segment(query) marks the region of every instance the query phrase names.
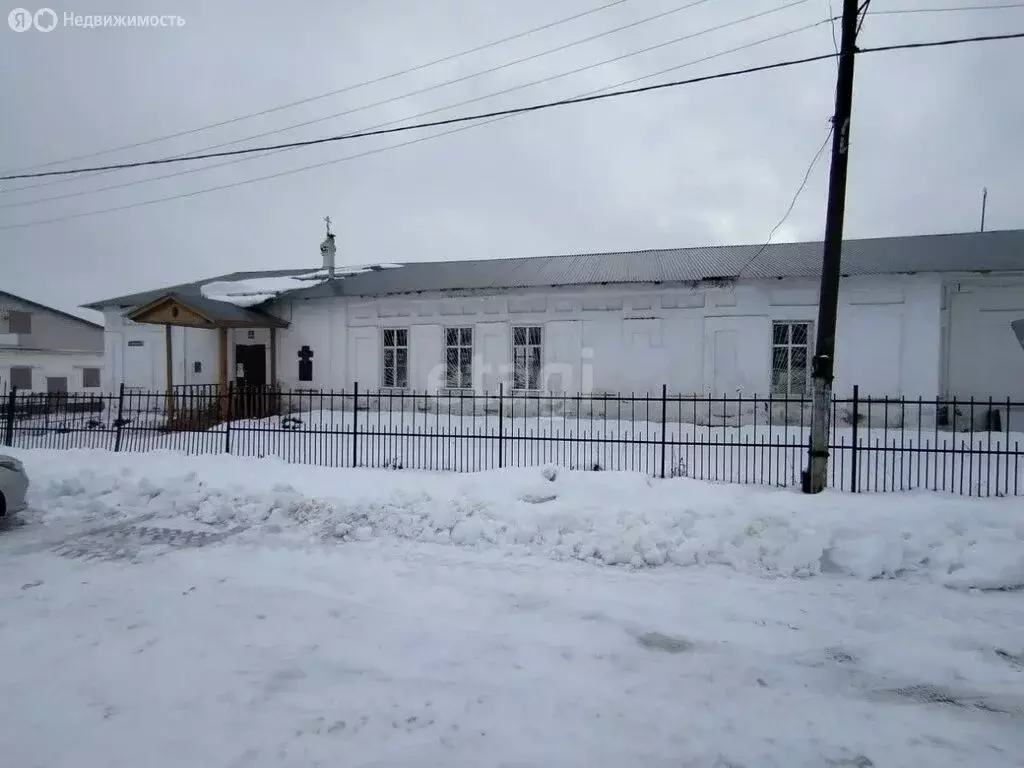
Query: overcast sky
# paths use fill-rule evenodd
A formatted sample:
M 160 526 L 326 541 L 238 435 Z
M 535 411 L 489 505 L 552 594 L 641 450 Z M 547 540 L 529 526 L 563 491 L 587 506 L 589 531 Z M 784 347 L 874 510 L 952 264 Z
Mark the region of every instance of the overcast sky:
M 349 160 L 348 156 L 439 133 L 439 129 L 295 150 L 189 173 L 199 163 L 112 173 L 11 193 L 36 182 L 0 182 L 0 269 L 0 288 L 66 309 L 97 299 L 237 270 L 317 266 L 325 214 L 336 223 L 340 264 L 481 258 L 763 241 L 783 213 L 826 134 L 833 105 L 835 63 L 826 62 L 521 116 Z M 185 19 L 184 27 L 87 29 L 58 26 L 52 33 L 0 31 L 0 169 L 18 169 L 185 131 L 364 82 L 598 7 L 610 0 L 372 0 L 277 2 L 259 0 L 85 0 L 51 8 L 62 14 L 175 14 Z M 1019 98 L 1024 42 L 1013 41 L 863 56 L 857 62 L 846 235 L 860 237 L 974 230 L 978 227 L 982 186 L 989 187 L 988 229 L 1024 227 L 1024 99 Z M 78 162 L 122 161 L 184 153 L 356 108 L 468 75 L 689 4 L 695 0 L 628 0 L 605 10 L 418 72 L 221 127 Z M 286 141 L 357 130 L 487 95 L 787 5 L 793 0 L 706 0 L 687 10 L 486 75 L 250 142 Z M 582 94 L 807 25 L 830 16 L 828 0 L 807 0 L 775 13 L 558 79 L 434 114 L 432 119 Z M 870 16 L 862 30 L 861 46 L 1024 30 L 1024 9 Z M 833 50 L 832 30 L 827 24 L 643 82 L 682 78 Z M 822 237 L 828 162 L 827 151 L 776 241 Z M 324 167 L 175 200 L 21 228 L 3 227 L 112 208 L 230 184 L 318 163 Z M 965 5 L 957 0 L 873 0 L 873 11 Z M 172 174 L 177 176 L 101 192 L 92 189 Z M 20 206 L 11 203 L 84 192 L 66 199 Z

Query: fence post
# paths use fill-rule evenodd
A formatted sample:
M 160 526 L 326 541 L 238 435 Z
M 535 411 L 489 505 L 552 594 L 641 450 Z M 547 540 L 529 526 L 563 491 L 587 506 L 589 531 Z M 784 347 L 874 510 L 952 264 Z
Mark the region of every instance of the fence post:
M 853 395 L 851 419 L 852 424 L 851 449 L 851 466 L 850 489 L 853 493 L 858 492 L 858 438 L 859 406 L 859 385 L 854 385 L 853 390 Z
M 498 443 L 498 467 L 503 468 L 503 435 L 504 431 L 503 426 L 504 417 L 503 404 L 503 381 L 499 383 L 499 391 L 498 396 L 499 404 Z
M 660 463 L 660 476 L 663 480 L 666 476 L 666 434 L 667 412 L 667 384 L 663 384 L 662 390 L 661 403 L 662 410 L 661 419 L 661 441 L 660 446 L 661 450 Z
M 13 443 L 14 425 L 17 387 L 12 386 L 8 395 L 8 399 L 6 411 L 6 419 L 4 441 L 4 445 L 8 447 L 12 447 Z
M 358 467 L 358 395 L 359 391 L 358 382 L 355 381 L 353 391 L 353 441 L 352 445 L 353 453 L 353 467 Z
M 122 441 L 123 419 L 123 404 L 125 391 L 125 386 L 122 381 L 119 386 L 118 403 L 117 415 L 115 423 L 116 430 L 114 452 L 120 452 Z
M 227 401 L 223 410 L 225 417 L 225 454 L 231 454 L 231 426 L 233 415 L 233 410 L 232 406 L 233 400 L 233 381 L 229 381 L 227 387 L 227 394 L 226 392 Z

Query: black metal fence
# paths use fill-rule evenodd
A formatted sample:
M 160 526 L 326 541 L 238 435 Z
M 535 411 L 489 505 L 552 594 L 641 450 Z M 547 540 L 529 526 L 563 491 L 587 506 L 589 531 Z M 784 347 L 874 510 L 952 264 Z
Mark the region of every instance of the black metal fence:
M 116 394 L 63 394 L 57 397 L 12 391 L 6 395 L 0 422 L 2 441 L 8 446 L 55 449 L 96 448 L 117 451 L 177 450 L 193 454 L 226 453 L 329 466 L 468 471 L 552 463 L 577 469 L 641 471 L 656 476 L 787 486 L 798 485 L 807 462 L 811 404 L 808 399 L 761 397 L 706 397 L 670 394 L 665 387 L 658 395 L 587 394 L 559 395 L 503 391 L 491 394 L 390 391 L 288 391 L 234 388 L 222 393 L 215 387 L 177 387 L 169 393 L 122 390 Z M 849 491 L 941 490 L 966 495 L 1020 495 L 1024 481 L 1021 441 L 1024 436 L 1024 404 L 1007 400 L 916 400 L 860 397 L 856 387 L 852 398 L 835 398 L 831 409 L 830 486 Z

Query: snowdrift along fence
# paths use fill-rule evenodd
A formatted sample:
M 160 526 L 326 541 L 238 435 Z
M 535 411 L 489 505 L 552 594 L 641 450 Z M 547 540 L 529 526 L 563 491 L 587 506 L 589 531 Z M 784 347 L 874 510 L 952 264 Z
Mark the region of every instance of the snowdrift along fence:
M 638 471 L 661 477 L 684 476 L 699 479 L 784 486 L 799 485 L 806 464 L 810 422 L 810 399 L 765 397 L 706 397 L 668 394 L 599 394 L 557 395 L 500 390 L 492 395 L 458 391 L 431 394 L 406 391 L 290 391 L 205 387 L 178 387 L 170 393 L 123 390 L 116 394 L 62 394 L 58 397 L 13 391 L 6 395 L 0 419 L 0 433 L 6 446 L 55 449 L 98 448 L 119 451 L 178 450 L 193 454 L 228 453 L 243 456 L 276 456 L 290 462 L 324 465 L 467 471 L 553 463 L 577 469 Z M 1007 400 L 916 400 L 860 397 L 855 386 L 853 398 L 835 398 L 832 409 L 830 485 L 848 491 L 940 490 L 965 495 L 1020 495 L 1024 490 L 1024 404 Z

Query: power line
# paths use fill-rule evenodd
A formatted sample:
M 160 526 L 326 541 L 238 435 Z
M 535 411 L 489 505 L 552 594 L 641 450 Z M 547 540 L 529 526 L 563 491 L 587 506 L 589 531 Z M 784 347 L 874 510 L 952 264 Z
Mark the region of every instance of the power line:
M 782 11 L 804 3 L 809 0 L 793 0 L 787 4 L 756 13 L 728 22 L 700 30 L 663 42 L 560 73 L 507 88 L 503 90 L 468 99 L 375 125 L 365 130 L 373 130 L 399 124 L 404 122 L 546 83 L 692 39 Z M 177 160 L 185 160 L 203 157 L 208 151 L 237 144 L 354 113 L 393 102 L 486 74 L 585 42 L 701 4 L 708 0 L 698 0 L 646 19 L 548 51 L 469 75 L 377 102 L 238 139 L 212 145 L 187 153 L 171 156 Z M 72 182 L 79 179 L 70 177 L 74 173 L 67 173 L 38 184 L 22 186 L 0 191 L 0 195 L 10 192 L 24 191 L 54 184 Z M 95 176 L 104 175 L 118 168 L 99 171 Z M 250 159 L 259 159 L 275 152 L 269 152 Z M 223 163 L 194 170 L 204 170 L 208 167 L 220 167 Z M 18 207 L 16 203 L 1 207 Z
M 460 127 L 398 144 L 378 148 L 357 154 L 255 178 L 227 184 L 101 210 L 82 212 L 49 219 L 0 226 L 0 231 L 60 222 L 83 217 L 126 210 L 198 195 L 289 175 L 403 147 L 499 121 L 504 118 L 535 111 L 538 106 L 502 111 L 473 117 L 439 122 L 437 125 L 463 123 Z M 695 78 L 605 94 L 603 98 L 655 90 L 798 65 L 833 58 L 833 54 L 821 55 Z M 869 53 L 948 46 L 964 43 L 1024 38 L 1024 32 L 1005 35 L 900 44 L 861 49 L 858 53 Z M 539 108 L 596 100 L 594 96 L 547 103 Z M 468 122 L 473 119 L 487 122 Z
M 185 159 L 210 151 L 277 134 L 382 106 L 486 75 L 568 49 L 600 38 L 681 12 L 710 1 L 704 0 L 692 1 L 657 14 L 637 20 L 621 26 L 524 57 L 490 67 L 486 69 L 381 100 L 327 115 L 236 139 L 209 145 L 189 152 L 177 154 L 172 157 Z M 619 59 L 612 59 L 599 62 L 564 73 L 483 96 L 372 126 L 378 128 L 395 124 L 520 89 L 599 66 Z M 58 177 L 42 183 L 0 190 L 0 194 L 26 191 L 54 184 L 72 182 L 80 179 Z M 757 14 L 753 18 L 783 10 L 793 5 L 801 4 L 809 0 L 796 0 L 788 5 Z M 697 34 L 675 39 L 666 45 L 719 29 L 715 27 Z M 77 196 L 77 192 L 43 200 L 59 199 Z M 0 207 L 16 207 L 33 201 L 11 203 Z M 646 52 L 653 48 L 631 52 L 625 56 L 631 56 Z M 749 20 L 751 16 L 722 26 L 729 26 Z M 98 176 L 108 174 L 108 170 L 92 174 Z
M 858 37 L 869 13 L 869 10 L 872 0 L 863 0 L 863 3 L 857 8 L 857 12 L 860 16 L 854 34 L 854 38 Z
M 809 0 L 794 0 L 787 4 L 739 18 L 633 51 L 525 83 L 517 85 L 492 93 L 464 100 L 372 126 L 364 131 L 374 131 L 412 120 L 492 98 L 556 80 L 692 39 L 741 24 L 803 4 Z M 367 105 L 248 137 L 211 146 L 205 149 L 215 149 L 301 127 L 332 118 L 345 116 L 362 110 L 392 102 L 475 76 L 472 75 L 372 104 Z M 235 154 L 246 154 L 249 150 L 218 153 L 212 153 L 198 150 L 192 153 L 174 156 L 165 160 L 176 162 L 214 157 L 226 157 Z M 0 180 L 15 178 L 34 178 L 40 176 L 71 176 L 75 171 L 61 171 L 50 173 L 0 177 Z M 101 168 L 102 173 L 120 169 L 124 164 Z M 274 151 L 292 148 L 287 146 L 270 148 Z M 684 10 L 696 4 L 692 3 L 674 10 Z M 23 190 L 46 184 L 18 188 Z M 58 177 L 57 181 L 69 181 Z
M 588 36 L 568 43 L 508 62 L 499 64 L 477 72 L 421 88 L 401 95 L 331 114 L 296 123 L 203 148 L 186 154 L 192 155 L 225 146 L 229 146 L 311 125 L 391 103 L 407 98 L 420 95 L 448 86 L 489 74 L 556 53 L 681 12 L 705 3 L 710 0 L 695 0 L 657 14 L 637 20 L 604 32 Z M 738 23 L 807 2 L 809 0 L 795 0 L 787 5 L 733 22 Z M 605 61 L 586 67 L 592 68 L 609 62 Z M 650 49 L 644 49 L 627 55 L 635 55 Z M 716 31 L 717 27 L 701 33 Z
M 273 173 L 247 180 L 214 186 L 161 198 L 118 206 L 18 224 L 0 226 L 0 230 L 60 222 L 65 220 L 120 211 L 231 188 L 248 183 L 256 183 L 323 167 L 440 137 L 468 129 L 481 127 L 516 116 L 506 115 L 481 122 L 471 123 L 454 130 L 441 132 L 413 141 L 405 142 L 365 152 Z M 582 94 L 584 96 L 601 93 L 699 64 L 811 29 L 829 21 L 825 19 L 798 28 L 779 33 L 648 74 L 622 81 Z M 250 155 L 201 168 L 190 169 L 147 179 L 130 182 L 112 187 L 117 188 L 184 175 L 198 171 L 218 168 L 248 160 Z
M 795 207 L 796 203 L 809 181 L 814 169 L 820 160 L 832 136 L 834 125 L 830 127 L 824 140 L 815 154 L 804 175 L 802 180 L 785 212 L 770 232 L 767 239 L 757 252 L 736 272 L 737 278 L 756 261 L 770 245 L 775 235 L 791 214 Z
M 292 142 L 184 157 L 170 157 L 101 166 L 23 174 L 2 175 L 0 180 L 31 178 L 160 165 L 181 162 L 258 153 L 281 149 L 297 148 L 450 125 L 501 116 L 526 113 L 688 85 L 778 69 L 835 58 L 834 52 L 788 60 L 682 80 L 674 81 L 608 93 L 565 99 L 494 111 L 390 128 L 363 131 Z M 858 54 L 952 46 L 962 44 L 1024 38 L 1024 32 L 889 45 L 859 49 Z
M 198 127 L 129 144 L 15 170 L 17 172 L 67 163 L 148 145 L 224 126 L 320 100 L 416 72 L 500 45 L 624 4 L 631 0 L 613 0 L 600 6 L 499 39 L 402 70 L 319 94 Z
M 1024 8 L 1024 3 L 1003 3 L 999 4 L 975 5 L 952 7 L 928 8 L 898 9 L 870 11 L 869 14 L 874 16 L 950 12 L 981 11 L 1002 10 L 1018 8 Z
M 836 30 L 835 23 L 838 17 L 835 15 L 832 0 L 828 0 L 829 18 L 831 25 L 831 35 L 836 56 L 838 57 L 839 53 L 839 49 L 838 40 L 836 36 Z
M 468 99 L 408 116 L 373 125 L 362 131 L 370 131 L 384 128 L 452 109 L 549 82 L 664 47 L 691 39 L 756 19 L 807 2 L 807 0 L 797 0 L 786 5 L 764 11 L 678 37 L 671 40 L 567 71 L 518 85 L 496 92 Z M 3 204 L 0 209 L 19 207 L 77 197 L 84 195 L 128 187 L 182 175 L 214 169 L 239 162 L 263 158 L 281 151 L 286 148 L 274 148 L 264 153 L 255 155 L 246 155 L 240 158 L 222 163 L 217 163 L 161 176 L 124 182 L 94 189 L 81 190 L 70 193 Z M 732 49 L 728 53 L 811 28 L 830 21 L 826 19 L 800 28 Z M 612 87 L 622 86 L 670 71 L 676 70 L 689 65 L 677 65 L 666 70 L 639 78 L 619 83 Z M 78 180 L 59 176 L 55 179 L 36 186 Z M 248 138 L 255 138 L 287 130 L 287 127 Z M 334 116 L 346 115 L 367 107 L 360 107 Z M 178 154 L 174 159 L 199 159 Z M 210 149 L 236 143 L 242 140 L 216 145 Z M 116 169 L 107 169 L 96 175 L 109 173 Z M 601 92 L 609 88 L 604 88 L 584 95 Z M 685 9 L 697 3 L 692 3 L 681 8 Z M 405 97 L 401 96 L 386 101 L 392 101 Z M 371 106 L 376 106 L 385 102 L 380 102 Z

